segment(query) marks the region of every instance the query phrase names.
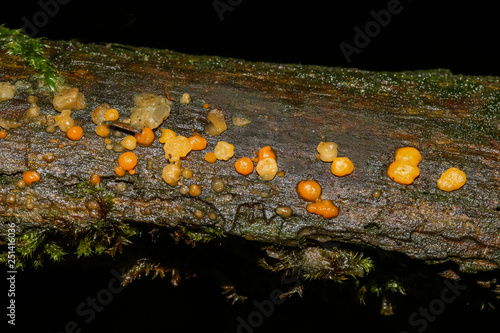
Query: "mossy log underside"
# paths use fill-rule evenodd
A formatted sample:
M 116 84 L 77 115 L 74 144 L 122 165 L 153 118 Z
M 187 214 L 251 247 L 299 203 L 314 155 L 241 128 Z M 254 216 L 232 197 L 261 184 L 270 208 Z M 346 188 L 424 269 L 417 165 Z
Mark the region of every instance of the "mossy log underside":
M 101 175 L 103 191 L 112 195 L 113 205 L 104 218 L 109 220 L 142 222 L 172 228 L 186 227 L 195 230 L 217 227 L 222 233 L 252 240 L 296 246 L 308 240 L 333 241 L 399 252 L 416 259 L 436 263 L 452 260 L 464 271 L 491 270 L 500 266 L 500 78 L 454 75 L 445 70 L 388 73 L 314 66 L 255 63 L 232 59 L 186 55 L 163 50 L 65 42 L 49 42 L 48 55 L 67 84 L 78 88 L 86 95 L 87 109 L 71 113 L 84 131 L 83 140 L 72 142 L 61 132 L 47 134 L 43 120 L 46 115 L 56 115 L 49 90 L 39 86 L 39 76 L 20 59 L 0 51 L 0 81 L 22 81 L 14 99 L 0 103 L 0 116 L 8 118 L 21 118 L 29 106 L 26 99 L 31 93 L 37 96 L 42 116 L 9 132 L 0 143 L 0 230 L 5 236 L 8 222 L 15 221 L 19 233 L 34 228 L 85 226 L 103 218 L 90 214 L 84 203 L 92 196 L 80 186 L 94 173 Z M 194 131 L 203 133 L 208 111 L 215 106 L 224 112 L 229 127 L 221 136 L 209 137 L 206 151 L 191 152 L 182 165 L 191 169 L 195 177 L 183 182 L 188 185 L 194 183 L 202 186 L 202 195 L 195 197 L 179 194 L 179 186 L 171 187 L 161 179 L 161 171 L 167 163 L 162 145 L 157 141 L 150 147 L 138 147 L 135 151 L 139 157 L 137 174 L 118 178 L 114 170 L 119 154 L 106 148 L 102 138 L 95 134 L 90 112 L 101 103 L 109 103 L 127 117 L 137 94 L 143 92 L 163 94 L 165 87 L 176 101 L 186 91 L 193 100 L 189 105 L 174 102 L 170 117 L 161 125 L 187 137 Z M 233 169 L 236 158 L 253 155 L 266 144 L 272 146 L 278 158 L 278 166 L 286 175 L 263 182 L 255 172 L 246 178 Z M 386 172 L 396 149 L 410 145 L 421 151 L 420 175 L 411 186 L 400 185 L 389 179 Z M 327 219 L 306 212 L 306 203 L 297 196 L 295 188 L 299 181 L 313 178 L 323 186 L 323 198 L 332 200 L 340 209 L 339 217 Z M 337 142 L 340 156 L 348 156 L 356 168 L 350 176 L 336 177 L 330 173 L 330 164 L 316 160 L 316 146 L 323 140 Z M 467 184 L 455 192 L 442 192 L 436 184 L 440 174 L 453 165 L 467 174 Z M 221 139 L 235 145 L 235 157 L 229 161 L 205 162 L 204 157 Z M 36 169 L 41 175 L 41 181 L 21 189 L 15 185 L 26 169 Z M 220 177 L 227 185 L 222 193 L 213 192 L 210 185 L 213 177 Z M 292 217 L 282 218 L 274 212 L 277 206 L 290 206 L 294 211 Z M 248 126 L 236 127 L 230 119 L 235 116 L 252 120 Z M 42 156 L 52 152 L 56 159 L 49 163 Z M 122 181 L 127 185 L 125 191 L 118 191 L 115 186 Z M 26 209 L 27 198 L 34 199 L 34 209 Z M 9 194 L 16 194 L 16 203 L 5 200 Z M 202 210 L 204 217 L 195 217 L 194 210 Z M 208 212 L 215 212 L 217 217 L 210 220 Z M 371 194 L 377 190 L 382 194 L 377 198 Z M 210 103 L 210 109 L 202 108 L 203 103 Z

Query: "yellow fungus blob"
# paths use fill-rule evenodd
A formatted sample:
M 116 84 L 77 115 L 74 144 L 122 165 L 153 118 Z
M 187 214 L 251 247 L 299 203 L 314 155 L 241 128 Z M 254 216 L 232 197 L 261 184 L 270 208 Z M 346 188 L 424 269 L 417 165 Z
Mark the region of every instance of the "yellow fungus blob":
M 71 128 L 75 126 L 75 122 L 73 118 L 71 118 L 71 110 L 62 110 L 60 114 L 54 117 L 55 121 L 55 126 L 59 127 L 61 131 L 66 132 Z
M 2 102 L 14 98 L 16 87 L 8 82 L 0 82 L 0 102 Z
M 141 129 L 145 127 L 152 129 L 159 127 L 164 120 L 168 118 L 171 110 L 170 103 L 165 96 L 157 95 L 159 96 L 147 93 L 136 95 L 135 100 L 136 106 L 131 109 L 130 124 L 132 126 Z
M 448 192 L 456 190 L 460 188 L 465 185 L 466 181 L 466 176 L 464 172 L 457 168 L 452 167 L 447 170 L 442 174 L 437 183 L 439 189 Z
M 395 161 L 403 161 L 415 166 L 419 166 L 417 165 L 422 161 L 422 157 L 419 151 L 416 149 L 412 147 L 404 147 L 398 149 L 395 154 Z
M 331 200 L 318 200 L 318 201 L 308 204 L 306 208 L 309 213 L 317 214 L 322 216 L 325 219 L 333 218 L 337 216 L 338 216 L 339 212 L 338 207 L 337 207 L 333 204 Z
M 202 191 L 201 187 L 200 186 L 196 184 L 191 184 L 189 188 L 189 195 L 192 196 L 197 196 L 201 195 Z
M 257 163 L 256 170 L 262 180 L 269 181 L 273 179 L 276 175 L 278 171 L 278 168 L 277 163 L 275 159 L 270 157 L 268 157 L 261 160 Z
M 223 191 L 225 187 L 225 184 L 223 180 L 219 178 L 215 177 L 214 177 L 211 182 L 211 187 L 215 192 L 219 193 Z
M 40 174 L 37 171 L 33 170 L 28 170 L 23 172 L 22 178 L 25 184 L 29 186 L 32 185 L 33 182 L 36 182 L 40 180 L 41 178 Z
M 215 163 L 217 160 L 217 159 L 216 155 L 212 152 L 209 152 L 205 154 L 205 157 L 204 157 L 207 162 L 211 163 Z
M 394 161 L 389 167 L 387 173 L 390 178 L 396 182 L 403 185 L 407 185 L 412 184 L 416 177 L 418 177 L 420 173 L 419 168 L 416 166 L 409 164 L 405 161 Z
M 121 166 L 124 170 L 128 171 L 133 169 L 136 167 L 138 160 L 136 154 L 132 152 L 126 152 L 122 154 L 121 154 L 119 158 L 119 166 Z
M 101 105 L 100 105 L 96 108 L 93 111 L 91 117 L 92 117 L 92 121 L 97 125 L 101 125 L 106 119 L 105 120 L 106 111 L 112 107 L 109 104 L 105 103 Z
M 223 112 L 221 110 L 217 109 L 213 109 L 208 113 L 207 118 L 211 123 L 207 124 L 205 127 L 205 133 L 212 136 L 217 136 L 224 132 L 227 128 Z
M 105 113 L 105 120 L 108 121 L 114 121 L 119 119 L 119 115 L 118 110 L 117 110 L 113 108 L 109 108 Z
M 40 115 L 40 108 L 34 103 L 32 103 L 32 104 L 28 109 L 26 112 L 26 116 L 29 118 L 34 118 Z
M 319 199 L 320 195 L 321 195 L 322 189 L 319 183 L 313 180 L 303 180 L 297 184 L 296 191 L 300 198 L 301 198 L 306 201 L 314 201 L 318 199 Z
M 349 158 L 345 157 L 337 157 L 333 159 L 331 166 L 331 172 L 336 176 L 344 176 L 349 174 L 353 172 L 354 168 L 354 166 L 352 162 Z
M 164 148 L 165 153 L 165 157 L 168 161 L 173 162 L 179 161 L 180 157 L 185 157 L 191 150 L 191 144 L 188 138 L 181 136 L 177 136 L 172 137 L 165 141 Z
M 324 162 L 333 162 L 333 161 L 337 156 L 338 151 L 338 147 L 336 143 L 332 142 L 321 142 L 317 147 L 317 152 L 318 150 L 320 160 Z
M 233 157 L 234 155 L 234 145 L 228 143 L 224 141 L 219 141 L 216 146 L 214 150 L 214 153 L 217 159 L 226 161 Z
M 129 150 L 134 150 L 136 147 L 137 141 L 135 137 L 130 135 L 128 135 L 122 139 L 121 144 L 123 147 Z
M 191 102 L 191 98 L 189 94 L 187 93 L 183 93 L 183 94 L 180 99 L 179 102 L 182 104 L 189 104 Z
M 168 185 L 172 186 L 176 186 L 178 182 L 180 179 L 181 173 L 181 169 L 178 164 L 172 163 L 164 167 L 162 174 L 162 178 Z
M 161 135 L 159 138 L 159 142 L 161 143 L 165 143 L 169 140 L 173 138 L 175 138 L 176 134 L 175 132 L 169 129 L 161 129 L 162 134 Z
M 293 212 L 292 208 L 287 206 L 279 206 L 281 207 L 277 207 L 275 211 L 276 213 L 277 214 L 283 218 L 287 218 L 291 216 Z
M 110 130 L 109 126 L 104 124 L 99 124 L 101 125 L 96 126 L 95 133 L 96 131 L 96 134 L 102 137 L 108 137 L 110 134 Z
M 63 87 L 59 92 L 55 94 L 53 101 L 53 105 L 55 109 L 60 112 L 64 110 L 82 110 L 86 108 L 85 96 L 76 88 Z

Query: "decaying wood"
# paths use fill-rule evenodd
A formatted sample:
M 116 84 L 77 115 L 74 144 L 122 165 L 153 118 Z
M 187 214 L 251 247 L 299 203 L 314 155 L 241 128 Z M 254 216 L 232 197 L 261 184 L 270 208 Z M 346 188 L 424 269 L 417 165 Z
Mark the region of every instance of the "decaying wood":
M 14 221 L 19 234 L 34 228 L 51 228 L 61 231 L 82 228 L 99 220 L 142 222 L 172 228 L 186 227 L 194 231 L 217 227 L 222 233 L 270 243 L 297 246 L 308 240 L 336 241 L 403 253 L 412 258 L 433 263 L 454 261 L 465 271 L 490 270 L 500 266 L 500 90 L 500 78 L 453 75 L 445 70 L 390 73 L 310 66 L 255 63 L 232 59 L 188 55 L 150 49 L 50 41 L 49 56 L 69 85 L 79 88 L 86 95 L 87 109 L 72 113 L 84 131 L 84 139 L 75 142 L 69 141 L 62 132 L 47 134 L 43 121 L 47 115 L 56 115 L 49 90 L 39 86 L 39 77 L 18 58 L 0 52 L 0 81 L 19 82 L 15 99 L 0 103 L 0 116 L 20 119 L 28 107 L 27 98 L 31 93 L 37 96 L 42 116 L 9 132 L 0 143 L 0 216 L 2 234 L 6 234 L 7 222 Z M 96 135 L 90 116 L 93 109 L 103 103 L 109 103 L 127 117 L 135 95 L 142 92 L 164 94 L 165 87 L 176 101 L 186 91 L 194 100 L 187 105 L 174 102 L 170 116 L 162 125 L 188 137 L 193 131 L 203 133 L 208 111 L 215 106 L 223 111 L 229 128 L 220 137 L 208 137 L 209 147 L 203 152 L 191 152 L 182 164 L 193 171 L 194 177 L 183 182 L 202 186 L 203 193 L 197 197 L 179 194 L 179 187 L 170 187 L 161 178 L 161 170 L 167 164 L 161 144 L 136 149 L 139 160 L 136 174 L 118 178 L 114 171 L 119 154 L 106 149 L 102 138 Z M 286 174 L 269 182 L 261 181 L 256 173 L 245 178 L 233 170 L 235 158 L 251 156 L 266 144 L 272 146 L 278 157 L 278 166 Z M 404 186 L 391 181 L 385 174 L 396 149 L 405 146 L 416 147 L 422 154 L 421 175 L 412 185 Z M 323 187 L 323 197 L 332 200 L 340 209 L 339 217 L 326 220 L 305 210 L 306 203 L 296 195 L 295 186 L 301 180 L 315 178 Z M 335 177 L 330 172 L 330 165 L 316 159 L 316 147 L 321 140 L 334 141 L 339 145 L 339 156 L 348 156 L 355 165 L 354 173 L 345 177 Z M 85 204 L 92 196 L 80 186 L 93 172 L 101 175 L 103 192 L 112 196 L 113 204 L 109 211 L 91 215 Z M 467 184 L 460 190 L 448 193 L 438 190 L 436 183 L 442 172 L 454 165 L 467 173 Z M 205 151 L 211 151 L 220 139 L 236 146 L 234 159 L 210 164 L 204 160 Z M 43 176 L 39 183 L 20 189 L 15 185 L 26 169 L 35 169 Z M 216 194 L 210 186 L 213 176 L 226 182 L 225 191 Z M 294 214 L 284 219 L 274 212 L 277 206 L 291 206 Z M 237 127 L 231 121 L 236 116 L 251 120 L 249 126 Z M 28 210 L 25 205 L 27 198 L 34 199 L 34 209 Z M 15 204 L 5 201 L 9 193 L 16 196 Z M 126 183 L 126 191 L 116 191 L 119 182 Z M 56 159 L 49 163 L 43 156 L 52 153 Z M 204 218 L 196 218 L 194 210 L 202 210 Z M 383 194 L 377 198 L 372 195 L 377 189 Z M 216 212 L 215 220 L 208 217 L 210 212 Z M 203 103 L 210 103 L 210 109 L 202 108 Z

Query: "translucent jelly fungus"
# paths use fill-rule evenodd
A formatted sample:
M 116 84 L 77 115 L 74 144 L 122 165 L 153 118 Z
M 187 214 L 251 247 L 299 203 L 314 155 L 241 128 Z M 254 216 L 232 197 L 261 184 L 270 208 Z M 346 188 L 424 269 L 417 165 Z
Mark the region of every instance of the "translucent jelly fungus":
M 170 130 L 166 129 L 162 130 L 162 134 L 160 138 L 160 142 L 164 144 L 165 157 L 168 161 L 173 162 L 179 161 L 180 157 L 185 157 L 191 150 L 191 143 L 187 137 L 181 136 L 176 135 L 176 133 Z
M 194 134 L 188 138 L 191 144 L 191 149 L 195 151 L 199 151 L 205 149 L 207 146 L 207 141 L 205 138 L 198 134 Z
M 333 159 L 331 166 L 331 172 L 336 176 L 345 176 L 353 172 L 354 168 L 354 166 L 352 162 L 349 158 L 345 157 L 337 157 Z
M 412 165 L 405 161 L 394 161 L 389 167 L 387 173 L 390 178 L 396 182 L 403 185 L 407 185 L 412 184 L 416 177 L 418 177 L 420 173 L 419 168 L 416 166 Z
M 213 109 L 208 113 L 207 118 L 210 122 L 210 123 L 205 126 L 205 133 L 212 136 L 217 136 L 224 132 L 227 128 L 227 123 L 226 125 L 224 114 L 221 110 L 217 109 Z
M 16 89 L 16 87 L 8 82 L 0 82 L 0 102 L 1 102 L 12 99 L 14 97 Z
M 403 161 L 415 166 L 419 166 L 417 165 L 422 161 L 422 157 L 419 151 L 416 149 L 412 147 L 404 147 L 398 149 L 395 154 L 395 161 Z
M 154 143 L 155 135 L 151 128 L 145 127 L 142 130 L 141 134 L 135 134 L 135 137 L 139 146 L 146 147 L 150 146 Z
M 320 215 L 325 219 L 333 218 L 339 215 L 339 209 L 329 200 L 318 200 L 318 201 L 308 204 L 306 208 L 308 212 Z
M 251 159 L 247 157 L 242 157 L 235 162 L 235 168 L 237 172 L 243 175 L 248 175 L 252 173 L 254 169 L 254 165 Z
M 147 93 L 143 93 L 135 96 L 135 102 L 136 106 L 131 109 L 130 124 L 132 126 L 140 129 L 147 127 L 151 129 L 155 129 L 160 126 L 162 122 L 168 118 L 171 110 L 170 103 L 165 96 L 157 95 L 159 96 Z
M 22 178 L 25 184 L 29 186 L 32 185 L 33 182 L 36 182 L 40 180 L 41 178 L 40 174 L 37 171 L 33 170 L 28 170 L 23 172 Z
M 101 105 L 100 105 L 93 110 L 91 117 L 92 117 L 92 121 L 97 125 L 101 125 L 106 119 L 105 120 L 106 111 L 110 109 L 111 107 L 109 104 L 105 103 Z
M 313 180 L 304 180 L 300 182 L 299 182 L 296 188 L 296 191 L 300 198 L 301 198 L 306 201 L 311 201 L 311 202 L 316 200 L 319 199 L 320 195 L 321 195 L 322 189 L 319 183 Z
M 338 147 L 336 143 L 332 142 L 322 142 L 317 146 L 317 150 L 319 154 L 319 159 L 324 162 L 333 162 L 333 161 L 337 156 L 338 151 Z
M 78 88 L 63 87 L 59 92 L 55 94 L 53 101 L 53 105 L 55 109 L 60 112 L 64 110 L 82 110 L 86 108 L 85 96 L 80 92 Z
M 123 168 L 124 170 L 128 171 L 134 169 L 137 164 L 137 157 L 135 153 L 131 152 L 125 152 L 120 155 L 119 160 L 119 166 Z
M 66 134 L 68 138 L 69 139 L 73 141 L 79 141 L 83 136 L 83 129 L 79 126 L 74 126 L 67 130 Z
M 75 126 L 75 122 L 73 118 L 71 118 L 71 110 L 67 109 L 69 110 L 62 110 L 60 114 L 54 117 L 55 121 L 55 126 L 59 127 L 61 131 L 66 132 L 71 128 Z
M 224 141 L 219 141 L 214 149 L 214 153 L 217 159 L 226 161 L 233 157 L 234 155 L 234 145 L 228 143 Z
M 256 170 L 262 180 L 269 181 L 273 179 L 276 175 L 278 171 L 278 167 L 277 164 L 276 159 L 269 157 L 268 157 L 261 160 L 257 163 Z
M 172 186 L 176 186 L 178 182 L 180 179 L 181 173 L 181 169 L 179 165 L 175 163 L 171 163 L 163 168 L 162 177 L 162 178 L 168 185 Z
M 274 152 L 270 146 L 266 146 L 262 148 L 261 148 L 258 153 L 258 161 L 262 160 L 266 158 L 272 158 L 276 160 L 276 156 Z
M 453 167 L 447 170 L 442 174 L 437 183 L 439 189 L 448 192 L 456 190 L 460 188 L 465 185 L 466 181 L 466 176 L 464 172 L 457 168 Z

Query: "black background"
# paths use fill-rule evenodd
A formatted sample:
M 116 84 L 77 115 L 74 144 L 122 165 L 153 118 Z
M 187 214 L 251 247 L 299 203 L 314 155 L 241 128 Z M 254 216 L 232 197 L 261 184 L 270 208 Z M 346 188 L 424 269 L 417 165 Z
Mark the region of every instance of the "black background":
M 38 29 L 35 37 L 105 43 L 112 42 L 157 48 L 165 48 L 185 53 L 233 57 L 256 61 L 310 64 L 390 71 L 447 68 L 456 74 L 481 75 L 500 75 L 498 25 L 500 6 L 498 1 L 480 1 L 468 2 L 401 0 L 402 12 L 392 16 L 391 20 L 348 64 L 338 45 L 343 42 L 353 44 L 356 26 L 363 29 L 373 18 L 369 12 L 386 9 L 389 1 L 308 1 L 304 2 L 244 0 L 224 13 L 222 22 L 212 1 L 85 1 L 73 0 L 57 9 L 57 13 Z M 144 278 L 126 288 L 88 325 L 74 312 L 78 305 L 104 288 L 113 277 L 111 270 L 115 263 L 111 262 L 85 268 L 80 264 L 53 265 L 37 270 L 29 270 L 18 273 L 18 327 L 38 327 L 38 332 L 62 332 L 67 321 L 76 320 L 84 332 L 131 332 L 136 331 L 167 332 L 172 331 L 189 332 L 205 330 L 236 332 L 238 316 L 245 317 L 255 309 L 251 301 L 267 299 L 273 289 L 265 288 L 249 294 L 249 301 L 244 305 L 231 306 L 221 295 L 218 281 L 202 277 L 185 281 L 178 287 L 173 287 L 165 280 Z M 379 316 L 379 301 L 375 300 L 366 306 L 360 306 L 353 296 L 339 288 L 336 297 L 325 302 L 320 293 L 306 292 L 303 299 L 295 297 L 278 307 L 255 332 L 288 331 L 327 332 L 381 330 L 390 332 L 417 331 L 408 325 L 408 316 L 440 294 L 430 295 L 427 302 L 403 304 L 393 317 Z M 466 307 L 464 300 L 450 305 L 434 322 L 430 322 L 426 332 L 439 332 L 496 329 L 495 313 Z M 22 28 L 24 16 L 29 22 L 42 8 L 37 1 L 16 1 L 0 11 L 0 22 L 11 28 Z M 274 278 L 266 272 L 261 271 L 255 278 Z M 245 266 L 234 266 L 237 270 L 245 271 Z

